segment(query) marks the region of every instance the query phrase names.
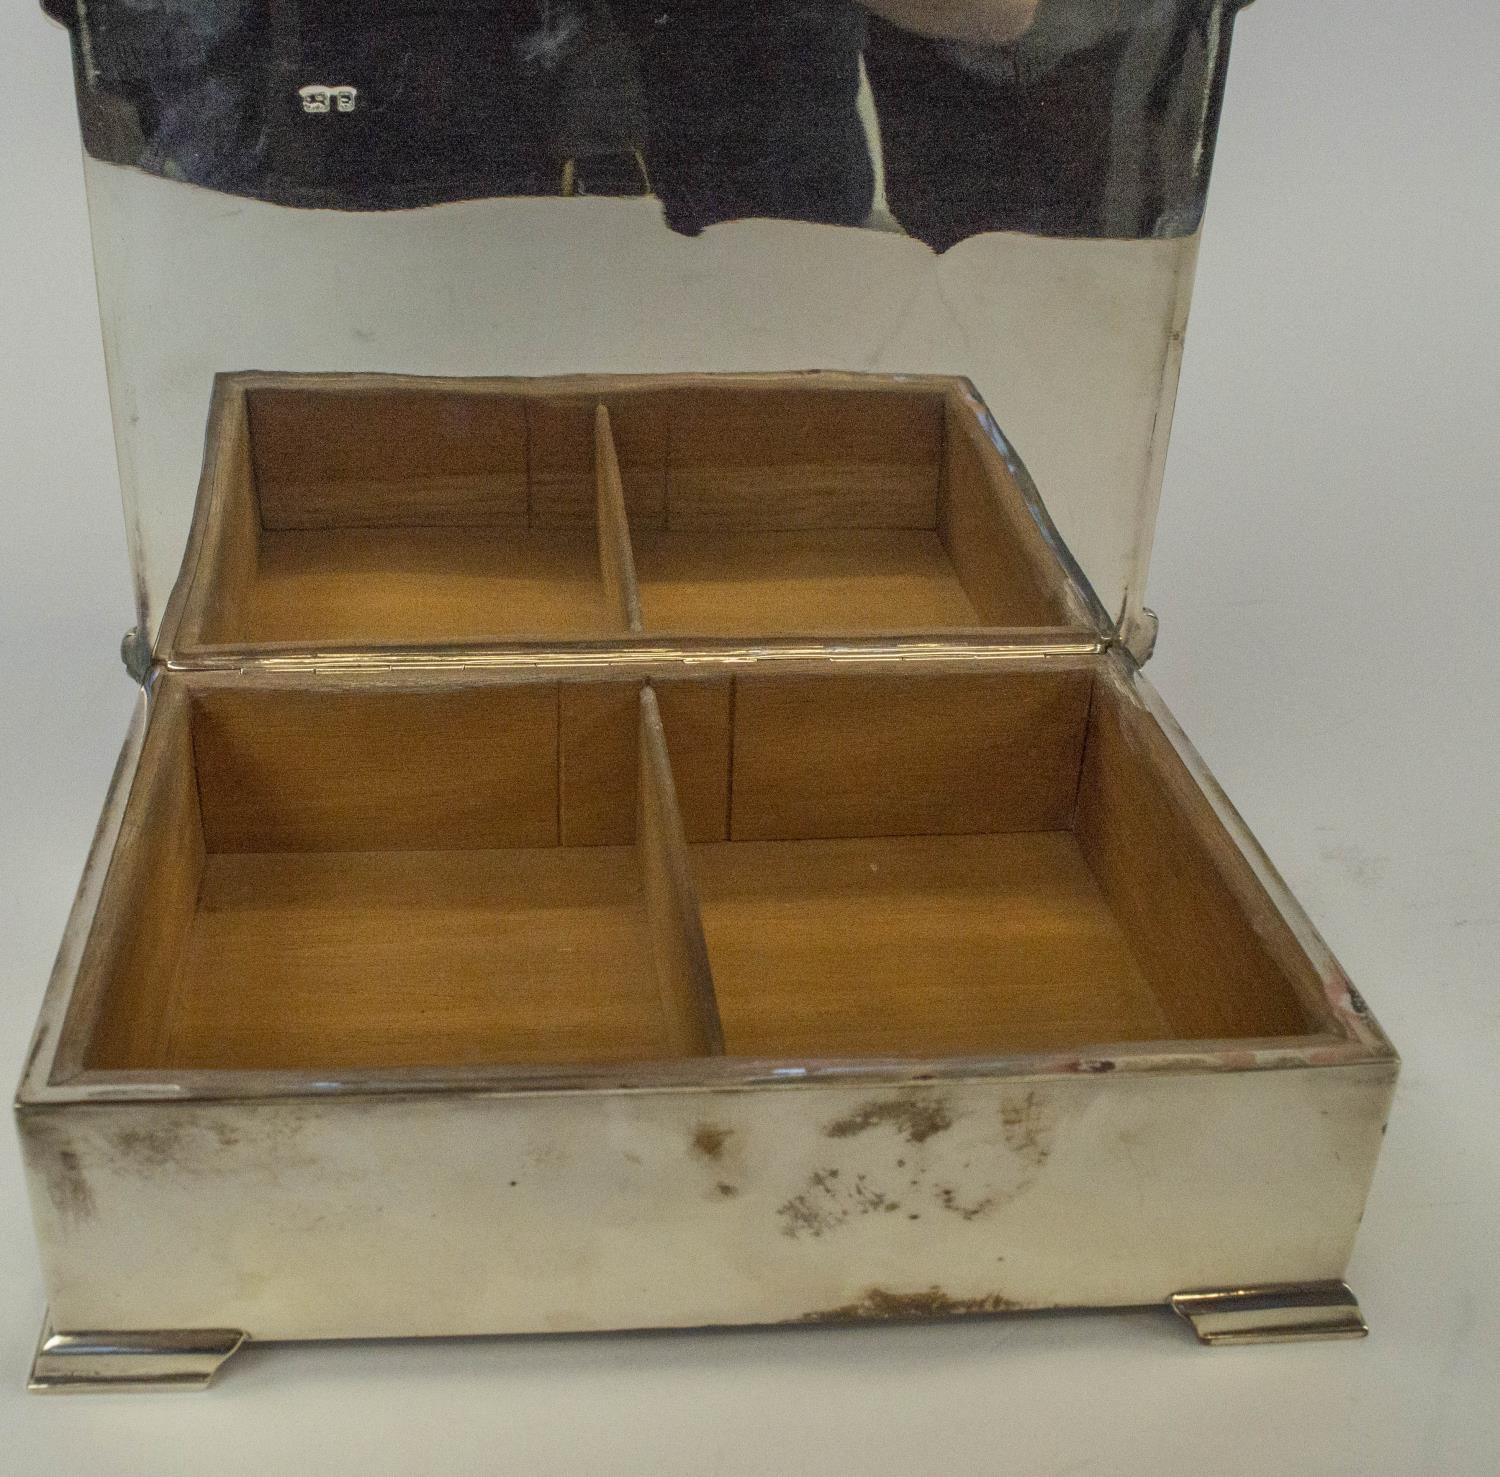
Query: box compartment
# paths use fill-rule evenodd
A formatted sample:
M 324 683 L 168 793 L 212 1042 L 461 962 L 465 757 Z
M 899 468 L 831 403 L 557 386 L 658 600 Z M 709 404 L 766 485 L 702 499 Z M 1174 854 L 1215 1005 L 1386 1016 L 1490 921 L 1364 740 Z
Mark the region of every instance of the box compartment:
M 701 677 L 662 681 L 522 681 L 392 688 L 167 679 L 84 965 L 79 1058 L 85 1070 L 314 1070 L 524 1064 L 549 1067 L 715 1055 L 781 1060 L 984 1057 L 1130 1043 L 1309 1037 L 1328 1027 L 1317 974 L 1151 721 L 1098 661 L 985 673 Z
M 82 1066 L 100 1070 L 277 1070 L 650 1060 L 718 1047 L 700 1028 L 702 958 L 675 945 L 698 928 L 662 876 L 683 848 L 667 766 L 640 762 L 662 743 L 654 698 L 633 687 L 604 724 L 550 683 L 421 692 L 198 689 L 169 680 L 153 722 L 84 963 L 77 1017 Z M 566 764 L 589 776 L 587 789 L 564 778 Z
M 568 488 L 531 475 L 528 402 L 520 394 L 470 392 L 439 381 L 342 388 L 325 383 L 291 389 L 275 377 L 221 378 L 211 419 L 200 518 L 204 526 L 183 567 L 192 584 L 182 615 L 184 649 L 224 646 L 359 646 L 484 643 L 525 639 L 606 637 L 629 630 L 628 617 L 615 601 L 594 497 L 575 502 Z
M 695 389 L 669 400 L 665 492 L 659 514 L 644 508 L 631 519 L 645 630 L 670 635 L 885 633 L 1067 626 L 1072 623 L 1056 565 L 1048 559 L 1017 487 L 970 405 L 958 394 L 924 390 L 788 389 L 769 385 L 755 389 Z
M 745 1056 L 981 1056 L 1126 1042 L 1291 1037 L 1323 1029 L 1316 975 L 1252 878 L 1237 869 L 1221 826 L 1194 792 L 1164 737 L 1101 668 L 913 677 L 741 678 L 737 680 L 728 836 L 692 851 L 726 1051 Z
M 756 643 L 787 638 L 1024 634 L 1029 641 L 1097 639 L 1099 622 L 986 414 L 961 383 L 823 375 L 746 377 L 708 386 L 689 380 L 498 382 L 367 376 L 223 375 L 217 384 L 205 476 L 192 544 L 164 629 L 167 647 L 180 660 L 231 650 L 738 638 Z

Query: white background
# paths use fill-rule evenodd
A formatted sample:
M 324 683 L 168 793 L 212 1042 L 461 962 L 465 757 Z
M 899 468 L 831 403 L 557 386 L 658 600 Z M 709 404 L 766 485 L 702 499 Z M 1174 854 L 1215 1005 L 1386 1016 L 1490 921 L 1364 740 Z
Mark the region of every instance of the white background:
M 0 1473 L 616 1473 L 845 1472 L 1490 1474 L 1500 1469 L 1500 980 L 1500 812 L 1495 558 L 1500 552 L 1497 242 L 1500 238 L 1500 10 L 1471 0 L 1266 0 L 1240 20 L 1150 592 L 1164 631 L 1151 674 L 1379 1014 L 1406 1059 L 1396 1109 L 1350 1275 L 1374 1331 L 1366 1342 L 1201 1351 L 1166 1314 L 1046 1317 L 915 1327 L 251 1349 L 208 1395 L 45 1399 L 21 1394 L 43 1301 L 12 1139 L 0 1137 Z M 22 0 L 0 12 L 0 1007 L 0 1077 L 14 1081 L 132 699 L 114 647 L 131 614 L 86 229 L 66 39 Z

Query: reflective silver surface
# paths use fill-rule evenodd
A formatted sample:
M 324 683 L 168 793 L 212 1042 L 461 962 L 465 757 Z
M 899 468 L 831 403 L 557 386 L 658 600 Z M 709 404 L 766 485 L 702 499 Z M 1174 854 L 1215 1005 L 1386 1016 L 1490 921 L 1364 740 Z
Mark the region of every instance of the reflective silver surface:
M 940 8 L 910 0 L 774 0 L 762 5 L 583 0 L 452 0 L 438 9 L 313 7 L 282 0 L 48 0 L 71 28 L 119 466 L 143 634 L 153 639 L 187 536 L 212 375 L 223 370 L 335 370 L 464 375 L 820 368 L 969 375 L 1032 473 L 1066 541 L 1133 651 L 1150 650 L 1142 601 L 1234 8 L 1227 0 L 957 0 Z
M 724 221 L 759 216 L 857 226 L 886 208 L 905 231 L 939 250 L 985 230 L 1132 237 L 1189 235 L 1200 218 L 1233 5 L 1214 0 L 877 0 L 868 10 L 852 0 L 650 0 L 465 0 L 436 7 L 394 2 L 375 10 L 269 0 L 46 0 L 74 34 L 84 141 L 94 157 L 215 189 L 288 205 L 344 209 L 403 208 L 481 197 L 559 194 L 570 170 L 579 194 L 657 194 L 669 225 L 690 234 Z
M 28 1383 L 32 1393 L 108 1393 L 174 1390 L 192 1391 L 206 1388 L 220 1368 L 244 1343 L 244 1333 L 231 1329 L 204 1329 L 117 1334 L 109 1332 L 57 1332 L 49 1322 L 43 1327 Z
M 1363 1338 L 1369 1333 L 1357 1302 L 1346 1283 L 1336 1280 L 1317 1283 L 1263 1286 L 1180 1293 L 1171 1298 L 1171 1307 L 1191 1325 L 1200 1341 L 1209 1345 Z

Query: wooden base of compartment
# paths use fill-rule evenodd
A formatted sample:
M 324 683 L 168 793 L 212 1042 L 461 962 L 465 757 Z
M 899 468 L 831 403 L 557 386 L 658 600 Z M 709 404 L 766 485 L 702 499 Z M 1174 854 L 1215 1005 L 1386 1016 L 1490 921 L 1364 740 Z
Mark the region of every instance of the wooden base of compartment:
M 1091 1042 L 1167 1039 L 1172 1031 L 1073 835 L 1056 833 L 720 843 L 694 848 L 693 859 L 727 1052 L 748 1057 L 951 1056 L 1079 1047 Z
M 423 1066 L 483 1062 L 537 1063 L 651 1060 L 670 1055 L 637 856 L 633 847 L 388 853 L 218 855 L 209 857 L 176 979 L 169 988 L 163 1065 L 174 1068 L 326 1068 Z
M 983 627 L 986 623 L 967 593 L 936 531 L 866 529 L 753 532 L 703 531 L 642 533 L 634 541 L 645 630 L 673 634 L 732 635 L 751 631 L 787 635 L 810 632 L 936 630 Z
M 291 643 L 310 639 L 342 645 L 408 644 L 500 640 L 515 636 L 578 638 L 605 636 L 622 630 L 600 577 L 596 539 L 591 534 L 549 531 L 410 527 L 393 529 L 288 530 L 262 533 L 254 578 L 249 582 L 245 607 L 236 622 L 236 636 L 254 643 Z

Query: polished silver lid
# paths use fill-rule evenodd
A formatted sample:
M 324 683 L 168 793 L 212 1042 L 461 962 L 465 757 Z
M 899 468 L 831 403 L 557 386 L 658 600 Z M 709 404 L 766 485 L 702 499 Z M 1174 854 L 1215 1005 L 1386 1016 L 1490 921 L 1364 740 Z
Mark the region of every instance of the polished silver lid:
M 735 5 L 698 0 L 451 0 L 361 6 L 309 0 L 46 0 L 71 31 L 119 466 L 143 632 L 153 639 L 181 559 L 196 490 L 213 375 L 247 369 L 482 375 L 823 368 L 968 375 L 1021 457 L 1100 599 L 1137 651 L 1150 643 L 1141 603 L 1233 13 L 1231 0 L 880 0 L 771 0 Z

